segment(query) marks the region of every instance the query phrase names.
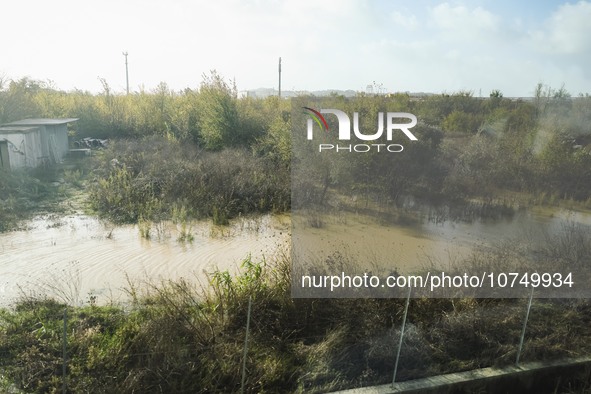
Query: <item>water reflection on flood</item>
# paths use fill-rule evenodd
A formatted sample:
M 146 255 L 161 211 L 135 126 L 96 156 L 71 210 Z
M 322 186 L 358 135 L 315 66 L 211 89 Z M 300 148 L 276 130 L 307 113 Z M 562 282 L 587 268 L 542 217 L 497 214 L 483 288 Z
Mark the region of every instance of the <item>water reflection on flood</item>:
M 121 288 L 126 286 L 126 275 L 135 280 L 189 278 L 200 280 L 205 278 L 204 272 L 212 272 L 215 267 L 234 270 L 249 253 L 256 260 L 272 255 L 288 240 L 290 227 L 289 216 L 264 216 L 254 219 L 237 219 L 229 226 L 215 226 L 208 222 L 193 222 L 190 231 L 194 238 L 192 242 L 181 242 L 177 241 L 180 227 L 170 222 L 152 226 L 149 240 L 141 238 L 136 225 L 116 226 L 89 216 L 78 215 L 58 218 L 38 218 L 30 222 L 28 230 L 0 234 L 0 304 L 7 305 L 22 293 L 42 292 L 61 287 L 66 292 L 77 292 L 78 303 L 88 300 L 90 295 L 96 295 L 99 302 L 111 297 L 120 298 Z
M 383 273 L 400 272 L 407 273 L 420 272 L 433 266 L 445 270 L 466 258 L 476 247 L 493 245 L 508 241 L 517 241 L 534 245 L 545 242 L 548 238 L 565 230 L 565 226 L 576 224 L 591 226 L 591 214 L 561 209 L 549 210 L 518 210 L 509 217 L 499 219 L 477 220 L 466 222 L 446 220 L 442 221 L 431 221 L 427 212 L 409 211 L 407 217 L 372 217 L 350 213 L 339 213 L 335 215 L 306 211 L 294 214 L 293 243 L 302 273 L 307 273 L 325 262 L 331 273 L 338 273 L 342 271 Z M 348 256 L 344 260 L 347 267 L 331 267 L 331 256 Z

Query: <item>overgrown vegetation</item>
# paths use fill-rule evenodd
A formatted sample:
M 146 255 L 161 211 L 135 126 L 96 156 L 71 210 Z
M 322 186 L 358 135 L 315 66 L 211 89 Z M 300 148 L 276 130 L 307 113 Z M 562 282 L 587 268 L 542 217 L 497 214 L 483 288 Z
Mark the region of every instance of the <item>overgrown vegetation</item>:
M 493 92 L 489 99 L 475 98 L 469 91 L 448 95 L 436 95 L 415 99 L 403 94 L 375 97 L 360 96 L 354 99 L 331 97 L 316 101 L 313 97 L 303 103 L 314 103 L 323 108 L 338 108 L 349 114 L 359 112 L 359 128 L 365 135 L 375 133 L 378 114 L 395 111 L 408 112 L 417 115 L 419 124 L 411 130 L 419 141 L 410 141 L 400 132 L 390 141 L 384 137 L 370 143 L 402 143 L 405 151 L 397 154 L 379 152 L 375 148 L 366 153 L 348 154 L 344 150 L 351 141 L 338 141 L 329 133 L 315 136 L 315 143 L 342 144 L 341 152 L 307 153 L 305 148 L 310 145 L 305 136 L 296 136 L 295 154 L 300 154 L 294 161 L 294 206 L 333 205 L 344 194 L 369 204 L 388 205 L 401 205 L 408 196 L 431 205 L 451 204 L 467 205 L 476 198 L 491 205 L 496 203 L 525 206 L 537 204 L 559 204 L 565 201 L 573 201 L 584 207 L 591 207 L 591 98 L 587 96 L 573 98 L 563 89 L 555 91 L 542 85 L 538 95 L 530 100 L 514 100 L 503 98 L 500 92 Z M 326 116 L 330 130 L 338 129 L 335 116 Z M 304 125 L 306 114 L 297 121 Z M 542 194 L 548 196 L 542 201 L 536 197 Z
M 413 99 L 404 93 L 387 96 L 330 97 L 327 106 L 361 114 L 361 130 L 374 130 L 378 112 L 404 111 L 416 114 L 421 123 L 413 130 L 420 140 L 406 145 L 404 153 L 385 163 L 383 155 L 342 155 L 332 164 L 316 156 L 290 184 L 291 142 L 292 103 L 286 100 L 238 98 L 235 86 L 214 72 L 204 77 L 199 88 L 173 92 L 163 83 L 151 92 L 141 91 L 127 96 L 115 94 L 103 79 L 103 93 L 63 92 L 40 82 L 24 79 L 0 85 L 0 123 L 31 117 L 80 117 L 71 134 L 76 137 L 111 138 L 111 147 L 95 154 L 92 173 L 71 169 L 59 177 L 80 188 L 89 179 L 89 200 L 97 213 L 116 222 L 138 222 L 142 238 L 151 238 L 151 222 L 172 219 L 180 228 L 179 242 L 191 242 L 190 218 L 207 216 L 220 225 L 239 214 L 289 210 L 291 192 L 299 203 L 314 202 L 319 212 L 350 199 L 358 207 L 402 205 L 409 196 L 435 206 L 435 217 L 494 217 L 500 212 L 512 212 L 514 203 L 591 205 L 591 100 L 588 96 L 573 98 L 562 88 L 557 91 L 540 84 L 532 101 L 507 99 L 497 90 L 486 101 L 466 92 Z M 53 392 L 61 387 L 63 309 L 68 308 L 68 385 L 71 392 L 238 392 L 248 299 L 253 298 L 251 345 L 247 357 L 247 392 L 314 392 L 387 382 L 391 377 L 404 300 L 394 299 L 291 299 L 290 294 L 290 261 L 284 257 L 269 265 L 245 259 L 243 272 L 235 278 L 227 272 L 213 272 L 205 290 L 186 280 L 129 287 L 131 305 L 69 307 L 53 299 L 25 299 L 0 313 L 0 389 L 6 379 L 27 392 Z M 522 300 L 412 299 L 399 378 L 404 379 L 513 362 L 525 306 Z M 587 300 L 535 300 L 522 360 L 553 358 L 590 352 L 591 308 Z M 14 228 L 19 220 L 53 198 L 64 201 L 68 193 L 50 177 L 36 177 L 36 171 L 0 172 L 0 231 Z M 591 244 L 576 230 L 545 249 L 527 252 L 543 264 L 590 264 Z M 508 254 L 473 255 L 472 265 L 502 263 Z M 321 215 L 312 216 L 310 226 L 323 227 Z
M 208 288 L 203 289 L 186 280 L 129 286 L 130 304 L 125 308 L 117 305 L 97 306 L 93 299 L 87 307 L 72 307 L 50 299 L 22 299 L 13 309 L 0 311 L 0 371 L 20 388 L 31 393 L 57 392 L 61 386 L 63 312 L 68 310 L 68 387 L 70 392 L 117 393 L 152 392 L 239 392 L 241 382 L 241 370 L 248 300 L 252 297 L 250 342 L 247 358 L 246 392 L 323 392 L 356 386 L 387 383 L 391 379 L 405 299 L 292 299 L 290 293 L 290 263 L 288 258 L 280 257 L 274 262 L 254 262 L 247 257 L 237 277 L 218 270 L 210 275 Z M 527 300 L 468 299 L 411 299 L 406 334 L 398 376 L 402 380 L 493 365 L 506 365 L 514 362 Z M 588 354 L 591 342 L 591 306 L 587 300 L 534 300 L 522 360 L 529 361 Z
M 199 150 L 193 146 L 155 137 L 138 141 L 119 141 L 97 157 L 95 175 L 97 180 L 90 189 L 90 200 L 95 210 L 116 222 L 136 222 L 140 220 L 158 220 L 172 217 L 174 212 L 182 211 L 185 217 L 211 217 L 216 224 L 227 224 L 229 218 L 254 212 L 281 212 L 289 209 L 290 199 L 289 171 L 287 167 L 278 167 L 269 159 L 258 157 L 242 148 L 226 149 L 217 153 Z
M 270 97 L 265 99 L 239 98 L 235 85 L 213 71 L 203 77 L 198 88 L 173 91 L 163 82 L 156 89 L 127 95 L 115 94 L 104 79 L 102 93 L 96 95 L 80 91 L 62 92 L 45 83 L 24 78 L 17 81 L 3 80 L 0 89 L 0 123 L 30 117 L 75 117 L 80 119 L 70 132 L 76 137 L 110 138 L 112 143 L 97 172 L 95 197 L 101 197 L 94 206 L 100 213 L 119 221 L 159 220 L 149 215 L 169 212 L 167 205 L 184 199 L 188 188 L 210 188 L 206 194 L 200 190 L 187 207 L 190 215 L 216 217 L 220 223 L 241 212 L 283 210 L 291 206 L 285 195 L 292 157 L 291 143 L 292 101 Z M 343 155 L 331 164 L 320 158 L 312 158 L 306 171 L 293 179 L 296 201 L 313 200 L 325 206 L 331 190 L 383 204 L 396 203 L 410 195 L 430 203 L 462 203 L 473 198 L 493 200 L 525 195 L 513 203 L 521 205 L 554 204 L 571 200 L 583 206 L 591 206 L 591 160 L 591 100 L 590 96 L 571 97 L 564 87 L 555 89 L 539 83 L 531 100 L 509 100 L 497 89 L 486 99 L 478 98 L 468 91 L 414 98 L 406 94 L 374 95 L 359 94 L 356 98 L 333 96 L 323 99 L 322 105 L 360 114 L 360 129 L 366 133 L 374 130 L 378 112 L 401 111 L 417 114 L 420 123 L 413 130 L 420 140 L 405 145 L 405 152 L 394 156 L 381 154 Z M 135 206 L 128 204 L 137 198 L 123 190 L 131 184 L 137 187 L 136 194 L 145 193 Z M 117 158 L 126 168 L 108 167 L 111 158 Z M 220 183 L 219 176 L 232 175 L 232 182 Z M 182 187 L 176 199 L 172 186 Z M 271 177 L 261 185 L 261 177 Z M 217 167 L 207 166 L 214 161 Z
M 20 227 L 25 219 L 29 218 L 36 214 L 63 212 L 68 208 L 62 203 L 83 186 L 81 180 L 86 172 L 86 168 L 82 165 L 74 169 L 62 167 L 17 170 L 9 172 L 0 170 L 0 232 L 12 230 Z
M 124 96 L 114 94 L 106 81 L 102 80 L 104 91 L 98 95 L 77 91 L 67 93 L 56 90 L 42 82 L 25 79 L 0 83 L 0 123 L 31 117 L 79 117 L 70 133 L 74 137 L 112 138 L 110 148 L 96 156 L 94 176 L 90 180 L 90 203 L 99 214 L 118 222 L 158 221 L 164 218 L 171 218 L 174 207 L 183 207 L 188 218 L 211 217 L 216 223 L 224 224 L 233 216 L 254 212 L 286 211 L 290 206 L 289 168 L 290 162 L 290 135 L 289 102 L 272 97 L 264 100 L 238 99 L 235 88 L 214 71 L 204 77 L 199 89 L 173 92 L 163 82 L 153 91 Z M 19 196 L 20 188 L 15 182 L 30 183 L 27 177 L 15 173 L 2 175 L 8 180 L 0 185 L 0 198 L 8 202 L 0 209 L 5 229 L 12 228 L 13 195 Z

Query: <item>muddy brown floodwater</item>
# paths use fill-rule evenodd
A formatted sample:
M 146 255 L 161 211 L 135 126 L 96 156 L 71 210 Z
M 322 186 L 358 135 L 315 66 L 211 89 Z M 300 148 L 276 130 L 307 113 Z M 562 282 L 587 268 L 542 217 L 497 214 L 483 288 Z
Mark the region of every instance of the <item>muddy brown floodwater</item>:
M 433 221 L 419 211 L 406 211 L 404 215 L 375 214 L 371 217 L 352 213 L 328 213 L 316 211 L 296 211 L 292 217 L 292 244 L 295 252 L 294 279 L 313 276 L 320 278 L 362 275 L 366 273 L 383 277 L 394 273 L 403 274 L 416 274 L 441 271 L 449 272 L 460 268 L 460 272 L 484 274 L 486 270 L 476 268 L 471 272 L 464 266 L 476 256 L 487 256 L 485 250 L 490 247 L 495 251 L 520 250 L 512 248 L 540 248 L 556 237 L 577 242 L 572 236 L 572 231 L 588 235 L 591 222 L 591 216 L 587 213 L 558 209 L 535 209 L 529 211 L 522 209 L 509 216 L 499 219 L 476 220 L 469 222 L 442 220 Z M 321 297 L 339 296 L 354 297 L 358 294 L 354 285 L 349 293 L 346 285 L 338 294 L 320 280 L 314 285 L 314 289 L 299 287 L 303 280 L 294 287 L 294 297 L 316 296 Z M 377 291 L 362 293 L 366 296 L 382 296 L 395 293 L 380 292 L 383 285 Z M 585 272 L 574 271 L 572 275 L 577 278 L 576 283 L 583 283 Z M 500 263 L 521 264 L 521 259 L 505 259 Z M 581 285 L 575 289 L 579 293 L 588 287 Z M 560 273 L 564 266 L 552 267 Z M 506 291 L 505 296 L 515 296 L 512 292 Z M 568 290 L 565 285 L 563 295 Z M 500 293 L 489 292 L 495 296 Z M 330 283 L 341 283 L 337 280 Z M 521 289 L 516 287 L 515 293 Z
M 254 218 L 242 218 L 232 221 L 230 226 L 215 226 L 208 222 L 192 222 L 190 232 L 194 238 L 192 242 L 178 242 L 180 226 L 169 222 L 151 227 L 151 239 L 142 238 L 137 225 L 116 226 L 86 215 L 74 215 L 63 217 L 40 217 L 28 222 L 28 229 L 0 234 L 0 306 L 9 305 L 22 294 L 45 294 L 61 296 L 71 303 L 85 303 L 94 295 L 99 303 L 125 300 L 126 277 L 137 283 L 181 278 L 204 282 L 207 274 L 217 268 L 234 272 L 249 253 L 255 261 L 282 251 L 288 253 L 292 229 L 290 215 L 267 215 Z M 556 209 L 535 212 L 518 211 L 512 218 L 492 221 L 475 221 L 471 223 L 432 223 L 425 219 L 409 225 L 375 225 L 362 216 L 349 217 L 344 221 L 329 222 L 319 229 L 307 227 L 304 231 L 299 231 L 301 224 L 295 223 L 294 236 L 311 239 L 306 243 L 321 253 L 344 246 L 359 251 L 371 264 L 372 259 L 400 269 L 418 267 L 427 257 L 441 264 L 449 264 L 465 255 L 478 245 L 525 236 L 541 239 L 547 234 L 559 231 L 561 227 L 570 222 L 591 225 L 591 214 Z M 383 255 L 364 249 L 364 243 L 370 241 L 382 244 Z
M 290 224 L 289 216 L 265 216 L 234 220 L 230 226 L 215 226 L 205 221 L 191 223 L 190 232 L 194 238 L 191 242 L 178 242 L 180 226 L 169 222 L 151 226 L 150 239 L 142 238 L 137 225 L 116 226 L 89 216 L 76 215 L 64 217 L 39 217 L 29 222 L 27 230 L 0 234 L 0 305 L 9 305 L 18 297 L 24 294 L 46 294 L 69 298 L 68 302 L 80 304 L 89 300 L 91 296 L 96 296 L 98 302 L 120 301 L 124 295 L 123 288 L 127 287 L 127 276 L 138 284 L 148 280 L 154 282 L 182 277 L 197 281 L 204 281 L 207 273 L 217 268 L 235 271 L 249 254 L 256 261 L 272 255 L 285 246 L 289 238 Z

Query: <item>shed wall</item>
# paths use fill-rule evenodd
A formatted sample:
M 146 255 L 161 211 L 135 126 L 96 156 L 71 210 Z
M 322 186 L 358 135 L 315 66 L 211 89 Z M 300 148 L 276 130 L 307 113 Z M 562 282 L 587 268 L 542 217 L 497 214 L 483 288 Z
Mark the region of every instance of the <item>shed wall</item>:
M 50 157 L 52 157 L 52 151 L 55 162 L 60 161 L 68 154 L 69 150 L 68 133 L 67 128 L 67 124 L 60 124 L 58 125 L 50 125 L 46 126 L 46 131 L 48 135 L 48 144 L 50 151 Z
M 0 140 L 0 169 L 9 170 L 10 168 L 9 156 L 8 151 L 8 146 L 6 141 L 2 140 Z
M 3 134 L 0 129 L 0 141 L 6 141 L 9 165 L 11 169 L 27 167 L 36 167 L 43 163 L 43 151 L 40 130 L 36 130 L 23 133 L 11 133 Z

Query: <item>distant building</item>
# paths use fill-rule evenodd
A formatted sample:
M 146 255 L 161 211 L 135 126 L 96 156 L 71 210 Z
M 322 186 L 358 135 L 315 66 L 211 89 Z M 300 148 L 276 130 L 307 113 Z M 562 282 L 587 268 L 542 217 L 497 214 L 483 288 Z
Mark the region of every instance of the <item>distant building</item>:
M 14 169 L 26 167 L 33 168 L 42 165 L 48 165 L 60 162 L 69 151 L 67 124 L 79 120 L 76 118 L 67 118 L 63 119 L 27 119 L 5 124 L 0 126 L 0 169 Z

